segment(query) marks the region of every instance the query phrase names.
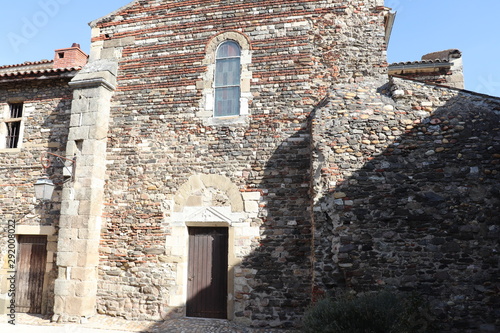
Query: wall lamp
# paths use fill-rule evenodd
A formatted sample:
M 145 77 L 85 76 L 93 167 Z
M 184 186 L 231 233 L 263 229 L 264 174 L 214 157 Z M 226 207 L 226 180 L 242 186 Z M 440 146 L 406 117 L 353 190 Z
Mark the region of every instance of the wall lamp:
M 36 183 L 34 184 L 35 194 L 36 199 L 43 202 L 46 202 L 51 200 L 55 186 L 52 180 L 51 180 L 46 176 L 41 177 L 43 178 L 38 179 Z
M 44 175 L 35 182 L 34 186 L 36 199 L 44 202 L 51 201 L 55 185 L 51 179 L 47 175 L 47 170 L 51 165 L 51 161 L 48 155 L 53 156 L 60 162 L 64 165 L 64 176 L 70 176 L 72 181 L 74 180 L 74 175 L 76 163 L 76 157 L 69 159 L 59 155 L 48 152 L 44 152 L 41 157 L 41 163 L 44 170 Z M 69 166 L 65 163 L 70 162 Z

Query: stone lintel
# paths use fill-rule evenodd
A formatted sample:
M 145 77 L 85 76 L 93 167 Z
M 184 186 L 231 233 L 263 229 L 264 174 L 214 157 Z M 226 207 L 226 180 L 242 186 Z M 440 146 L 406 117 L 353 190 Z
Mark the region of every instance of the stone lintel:
M 16 234 L 27 235 L 53 235 L 57 232 L 56 231 L 55 227 L 51 226 L 46 226 L 20 225 L 16 225 L 16 229 L 15 232 Z

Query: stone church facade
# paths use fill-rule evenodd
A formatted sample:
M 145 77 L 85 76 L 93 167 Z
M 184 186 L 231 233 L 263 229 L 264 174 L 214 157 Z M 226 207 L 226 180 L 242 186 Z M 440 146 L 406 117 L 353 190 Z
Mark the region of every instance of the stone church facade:
M 27 290 L 28 281 L 16 279 L 17 291 L 31 300 L 22 311 L 50 313 L 55 321 L 78 321 L 98 313 L 138 320 L 185 316 L 229 319 L 250 326 L 298 327 L 304 311 L 316 298 L 348 288 L 359 292 L 384 288 L 417 292 L 427 297 L 443 331 L 490 331 L 498 328 L 498 233 L 500 141 L 499 131 L 500 99 L 445 85 L 453 58 L 440 59 L 439 81 L 419 80 L 418 70 L 427 73 L 428 58 L 407 68 L 393 67 L 389 78 L 385 52 L 392 14 L 382 1 L 221 1 L 217 2 L 138 0 L 92 23 L 92 50 L 83 63 L 79 47 L 55 51 L 55 61 L 34 63 L 35 68 L 0 66 L 0 106 L 4 111 L 0 130 L 11 134 L 12 122 L 20 121 L 15 147 L 4 144 L 0 153 L 2 213 L 2 308 L 9 307 L 9 239 L 15 239 L 18 271 L 29 272 L 34 262 L 44 261 L 38 274 L 44 277 L 37 290 Z M 31 186 L 44 170 L 56 181 L 56 190 L 51 202 L 36 203 Z M 56 66 L 65 58 L 77 60 Z M 47 152 L 68 158 L 56 160 Z M 17 107 L 24 111 L 12 117 Z

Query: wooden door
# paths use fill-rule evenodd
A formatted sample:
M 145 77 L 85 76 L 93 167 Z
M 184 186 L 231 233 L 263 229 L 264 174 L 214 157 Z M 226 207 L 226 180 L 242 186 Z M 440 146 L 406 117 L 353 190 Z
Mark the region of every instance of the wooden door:
M 34 313 L 38 314 L 42 313 L 42 301 L 44 278 L 46 266 L 47 252 L 46 248 L 47 240 L 46 236 L 20 236 L 19 239 L 17 272 L 16 277 L 16 298 L 15 296 L 16 311 L 21 313 Z
M 188 290 L 187 305 L 187 317 L 193 317 L 214 318 L 227 319 L 227 291 L 228 259 L 228 228 L 204 227 L 202 228 L 189 228 Z

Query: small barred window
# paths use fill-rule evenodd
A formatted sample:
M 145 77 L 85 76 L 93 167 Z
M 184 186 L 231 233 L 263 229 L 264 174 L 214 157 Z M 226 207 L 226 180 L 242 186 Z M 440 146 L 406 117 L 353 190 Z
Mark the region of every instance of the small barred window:
M 24 105 L 23 103 L 11 103 L 7 105 L 9 110 L 3 113 L 3 117 L 0 121 L 0 149 L 12 149 L 19 148 L 21 143 L 22 133 L 22 121 Z

